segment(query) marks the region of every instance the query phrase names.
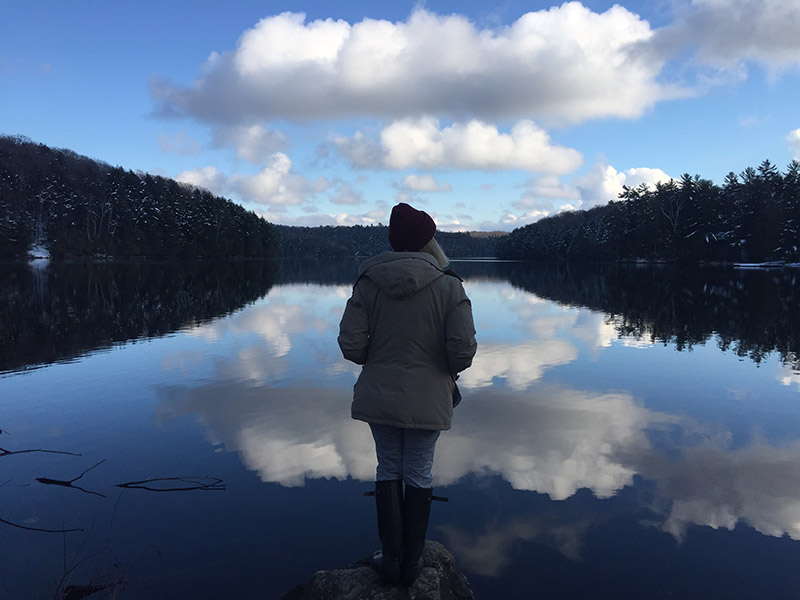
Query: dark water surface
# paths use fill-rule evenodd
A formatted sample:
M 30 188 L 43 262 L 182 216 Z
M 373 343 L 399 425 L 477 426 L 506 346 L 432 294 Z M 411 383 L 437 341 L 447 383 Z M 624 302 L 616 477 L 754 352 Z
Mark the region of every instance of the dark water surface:
M 242 263 L 0 266 L 0 599 L 54 598 L 68 585 L 108 586 L 90 598 L 276 598 L 320 569 L 347 565 L 377 547 L 373 500 L 363 497 L 374 476 L 374 450 L 367 425 L 349 419 L 350 394 L 359 368 L 342 360 L 336 344 L 337 328 L 357 265 L 346 263 Z M 800 598 L 800 272 L 654 267 L 544 266 L 519 263 L 455 262 L 473 303 L 480 350 L 473 366 L 460 380 L 464 400 L 438 445 L 434 473 L 436 493 L 451 499 L 433 506 L 429 536 L 450 548 L 480 598 Z

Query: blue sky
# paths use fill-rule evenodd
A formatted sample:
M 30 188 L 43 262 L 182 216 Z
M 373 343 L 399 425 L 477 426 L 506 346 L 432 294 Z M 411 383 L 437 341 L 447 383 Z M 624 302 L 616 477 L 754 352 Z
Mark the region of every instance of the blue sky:
M 544 2 L 375 2 L 193 1 L 4 0 L 0 25 L 0 133 L 24 136 L 130 169 L 169 176 L 231 198 L 274 222 L 297 225 L 386 223 L 392 205 L 403 200 L 429 212 L 442 230 L 510 230 L 564 209 L 593 207 L 615 197 L 622 185 L 650 184 L 689 172 L 722 183 L 724 176 L 769 159 L 783 170 L 800 152 L 800 0 L 670 0 L 549 4 Z

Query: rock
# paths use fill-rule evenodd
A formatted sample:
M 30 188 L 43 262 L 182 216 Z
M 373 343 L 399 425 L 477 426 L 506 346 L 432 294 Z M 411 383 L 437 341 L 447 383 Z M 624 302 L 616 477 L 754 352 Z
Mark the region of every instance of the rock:
M 295 587 L 283 596 L 280 600 L 475 600 L 466 577 L 456 568 L 453 556 L 445 547 L 436 542 L 427 540 L 423 554 L 424 566 L 417 579 L 411 587 L 391 586 L 382 583 L 378 574 L 370 565 L 370 557 L 361 560 L 346 568 L 341 569 L 317 572 L 305 583 Z

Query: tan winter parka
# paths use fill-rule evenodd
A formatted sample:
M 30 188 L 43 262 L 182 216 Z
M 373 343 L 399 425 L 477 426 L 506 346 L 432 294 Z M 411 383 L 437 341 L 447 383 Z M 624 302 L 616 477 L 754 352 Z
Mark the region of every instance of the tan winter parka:
M 385 424 L 405 428 L 444 430 L 451 428 L 454 376 L 470 366 L 477 347 L 471 305 L 459 277 L 442 270 L 430 254 L 418 252 L 385 252 L 364 262 L 359 270 L 359 276 L 341 321 L 338 342 L 345 359 L 364 366 L 354 388 L 352 418 L 375 424 Z

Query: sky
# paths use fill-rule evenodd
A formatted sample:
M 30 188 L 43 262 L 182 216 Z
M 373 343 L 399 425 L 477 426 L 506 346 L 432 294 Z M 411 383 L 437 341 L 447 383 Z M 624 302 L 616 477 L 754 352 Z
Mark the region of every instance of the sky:
M 688 0 L 549 2 L 446 0 L 429 2 L 190 0 L 2 0 L 0 11 L 0 135 L 20 135 L 131 170 L 158 174 L 211 190 L 276 223 L 291 225 L 387 224 L 392 205 L 404 201 L 429 213 L 443 231 L 508 231 L 565 210 L 587 209 L 615 199 L 624 185 L 653 184 L 690 173 L 721 184 L 726 176 L 769 160 L 783 171 L 800 153 L 800 0 Z

